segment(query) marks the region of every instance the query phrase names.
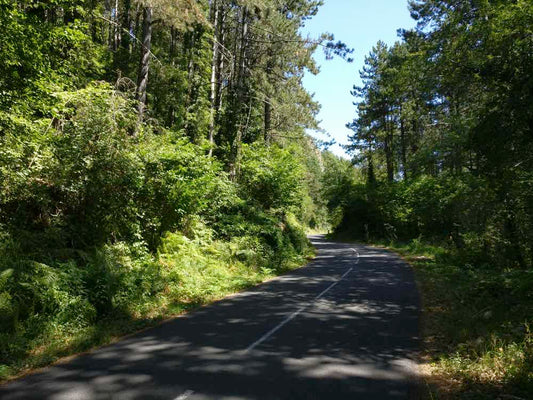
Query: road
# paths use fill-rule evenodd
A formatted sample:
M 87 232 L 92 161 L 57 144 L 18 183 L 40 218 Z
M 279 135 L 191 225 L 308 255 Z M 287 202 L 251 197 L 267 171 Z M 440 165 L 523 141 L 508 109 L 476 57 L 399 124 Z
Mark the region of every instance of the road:
M 321 236 L 311 236 L 318 251 L 316 259 L 304 267 L 246 291 L 118 342 L 12 382 L 0 388 L 0 398 L 4 400 L 19 399 L 156 399 L 179 400 L 221 399 L 411 399 L 417 391 L 414 362 L 418 348 L 419 299 L 411 268 L 392 253 L 358 245 L 328 242 Z

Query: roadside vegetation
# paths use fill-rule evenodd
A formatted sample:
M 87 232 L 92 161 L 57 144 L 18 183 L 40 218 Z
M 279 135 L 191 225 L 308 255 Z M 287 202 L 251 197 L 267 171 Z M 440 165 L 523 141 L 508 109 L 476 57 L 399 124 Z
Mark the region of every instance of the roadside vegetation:
M 302 74 L 319 72 L 311 55 L 317 48 L 350 62 L 350 49 L 327 34 L 315 39 L 301 37 L 299 28 L 318 11 L 321 1 L 131 0 L 104 1 L 60 0 L 49 2 L 4 0 L 0 5 L 0 208 L 0 381 L 89 348 L 222 297 L 302 264 L 312 252 L 304 232 L 331 229 L 342 238 L 385 244 L 404 255 L 415 267 L 424 300 L 424 342 L 432 398 L 525 399 L 533 392 L 533 73 L 533 3 L 529 1 L 413 0 L 408 3 L 417 28 L 400 31 L 401 40 L 390 48 L 379 41 L 365 60 L 361 87 L 354 87 L 355 119 L 350 122 L 352 161 L 334 157 L 306 134 L 306 129 L 316 129 L 319 106 L 302 86 Z
M 488 265 L 471 265 L 450 246 L 443 247 L 425 244 L 416 239 L 408 243 L 390 242 L 373 243 L 399 253 L 413 266 L 422 296 L 423 312 L 422 329 L 423 347 L 421 372 L 427 384 L 429 399 L 454 399 L 458 398 L 473 399 L 527 399 L 533 389 L 533 334 L 531 312 L 533 308 L 533 297 L 532 293 L 533 277 L 531 271 L 511 269 L 497 270 Z
M 533 161 L 533 75 L 531 71 L 533 40 L 533 4 L 529 1 L 489 1 L 414 0 L 410 2 L 410 11 L 418 25 L 413 29 L 400 31 L 401 40 L 391 47 L 379 41 L 368 55 L 361 73 L 362 85 L 353 89 L 358 116 L 347 125 L 354 131 L 349 148 L 353 153 L 354 168 L 337 168 L 337 179 L 325 185 L 330 212 L 337 223 L 334 234 L 342 238 L 386 245 L 406 256 L 415 268 L 424 300 L 424 343 L 432 398 L 499 399 L 527 399 L 533 392 Z
M 320 2 L 296 1 L 281 7 L 274 1 L 104 1 L 66 0 L 48 2 L 7 0 L 0 4 L 1 48 L 0 81 L 0 380 L 8 379 L 72 353 L 79 352 L 255 284 L 304 263 L 312 251 L 305 235 L 306 228 L 319 229 L 329 224 L 325 202 L 321 197 L 322 157 L 316 143 L 304 131 L 315 126 L 318 106 L 300 84 L 304 71 L 318 72 L 311 55 L 319 45 L 329 54 L 346 58 L 351 51 L 328 35 L 313 39 L 300 37 L 299 27 L 316 12 Z
M 231 181 L 218 161 L 206 155 L 205 149 L 174 133 L 161 130 L 156 134 L 148 126 L 133 139 L 126 131 L 136 122 L 128 99 L 108 85 L 99 83 L 78 91 L 60 94 L 66 101 L 58 107 L 57 118 L 64 121 L 59 133 L 46 124 L 50 121 L 9 121 L 14 127 L 2 137 L 5 145 L 1 154 L 6 166 L 19 165 L 20 169 L 4 169 L 4 190 L 1 197 L 3 225 L 0 247 L 0 302 L 2 331 L 0 335 L 1 373 L 6 378 L 26 369 L 46 364 L 59 356 L 86 349 L 165 317 L 176 314 L 252 285 L 303 263 L 310 250 L 302 223 L 313 204 L 309 198 L 303 154 L 299 146 L 243 145 L 239 182 Z

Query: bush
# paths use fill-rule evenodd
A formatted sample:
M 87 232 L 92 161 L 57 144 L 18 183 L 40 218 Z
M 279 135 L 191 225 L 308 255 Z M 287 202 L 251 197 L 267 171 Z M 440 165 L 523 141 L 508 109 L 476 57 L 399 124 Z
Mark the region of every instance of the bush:
M 491 263 L 500 267 L 523 267 L 532 265 L 531 246 L 527 240 L 530 236 L 530 211 L 526 205 L 527 191 L 518 190 L 515 197 L 509 198 L 506 194 L 503 201 L 499 199 L 503 194 L 491 187 L 487 180 L 466 173 L 462 175 L 421 176 L 409 182 L 404 181 L 378 185 L 352 185 L 350 196 L 343 207 L 343 218 L 337 229 L 359 239 L 368 239 L 408 240 L 421 237 L 433 242 L 450 244 L 459 251 L 466 262 L 479 265 Z
M 300 209 L 305 196 L 304 191 L 304 170 L 301 164 L 290 150 L 275 145 L 268 147 L 262 144 L 256 143 L 252 145 L 244 145 L 241 169 L 238 181 L 241 196 L 250 202 L 266 210 L 275 209 L 291 210 Z
M 131 330 L 135 321 L 160 317 L 238 290 L 302 263 L 309 250 L 305 232 L 298 220 L 311 205 L 305 187 L 305 169 L 293 149 L 256 145 L 244 146 L 242 167 L 239 182 L 231 182 L 220 164 L 201 147 L 173 132 L 143 124 L 138 127 L 133 100 L 106 84 L 95 83 L 80 91 L 56 93 L 52 118 L 30 121 L 11 114 L 0 114 L 0 126 L 6 130 L 0 137 L 0 355 L 8 364 L 0 366 L 0 374 L 8 375 L 24 367 L 30 358 L 35 366 L 50 362 L 57 355 L 69 353 L 69 339 L 80 338 L 79 350 L 104 341 L 106 325 L 122 321 Z

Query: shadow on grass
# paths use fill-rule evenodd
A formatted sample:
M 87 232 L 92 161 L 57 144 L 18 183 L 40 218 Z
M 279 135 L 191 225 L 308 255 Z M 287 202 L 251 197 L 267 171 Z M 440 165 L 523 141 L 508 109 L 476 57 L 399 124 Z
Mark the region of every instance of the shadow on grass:
M 4 383 L 12 379 L 22 376 L 35 369 L 52 364 L 65 357 L 90 351 L 92 349 L 115 342 L 125 336 L 156 326 L 164 321 L 198 309 L 203 306 L 210 304 L 227 296 L 250 288 L 260 283 L 261 279 L 255 278 L 241 279 L 235 276 L 233 281 L 222 289 L 210 294 L 198 295 L 186 300 L 174 300 L 164 307 L 154 307 L 153 317 L 139 317 L 130 312 L 118 309 L 102 319 L 97 320 L 95 324 L 81 328 L 68 330 L 63 327 L 59 330 L 49 326 L 44 321 L 40 324 L 36 324 L 32 327 L 32 331 L 22 335 L 18 332 L 10 335 L 5 334 L 0 337 L 0 353 L 2 357 L 0 361 L 0 383 Z M 266 279 L 288 273 L 305 262 L 303 256 L 299 263 L 281 264 L 279 269 L 270 271 L 271 275 L 265 275 L 261 278 Z
M 3 335 L 2 340 L 6 343 L 2 343 L 5 364 L 0 364 L 0 383 L 22 376 L 35 369 L 49 365 L 71 355 L 87 352 L 95 348 L 115 342 L 124 337 L 151 327 L 156 326 L 165 320 L 194 310 L 209 303 L 210 299 L 199 299 L 191 302 L 178 301 L 169 305 L 163 313 L 152 317 L 136 317 L 129 313 L 116 310 L 110 315 L 89 326 L 69 331 L 55 331 L 48 327 L 42 327 L 44 332 L 35 337 L 23 336 L 19 334 Z
M 461 257 L 439 247 L 424 245 L 393 245 L 389 247 L 402 254 L 414 266 L 423 298 L 423 330 L 426 360 L 431 363 L 429 381 L 432 385 L 432 399 L 529 399 L 533 391 L 533 271 L 521 270 L 502 270 L 487 266 L 473 266 L 464 262 Z

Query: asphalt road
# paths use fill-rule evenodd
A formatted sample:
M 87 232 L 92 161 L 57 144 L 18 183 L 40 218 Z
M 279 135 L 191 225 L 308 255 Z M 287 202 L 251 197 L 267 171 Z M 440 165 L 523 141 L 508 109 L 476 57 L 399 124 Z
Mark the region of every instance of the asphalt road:
M 393 254 L 381 250 L 350 244 L 327 242 L 320 236 L 312 236 L 312 240 L 319 251 L 316 259 L 305 267 L 199 310 L 95 351 L 0 387 L 0 399 L 160 399 L 177 400 L 226 399 L 411 399 L 417 391 L 414 362 L 419 343 L 418 332 L 419 300 L 411 269 Z

